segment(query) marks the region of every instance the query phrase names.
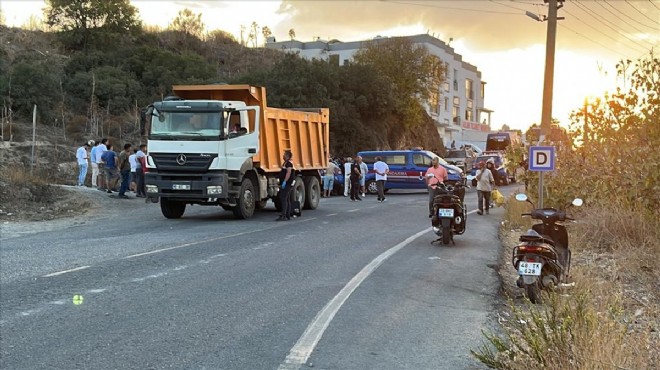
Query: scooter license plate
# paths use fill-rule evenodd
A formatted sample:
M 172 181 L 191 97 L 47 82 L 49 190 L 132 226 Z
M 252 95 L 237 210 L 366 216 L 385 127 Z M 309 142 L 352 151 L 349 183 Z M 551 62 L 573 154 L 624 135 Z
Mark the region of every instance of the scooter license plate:
M 539 276 L 541 275 L 542 263 L 520 262 L 518 267 L 518 271 L 520 275 L 524 275 Z
M 441 217 L 454 217 L 454 209 L 451 209 L 441 208 L 439 209 L 438 210 L 438 216 Z

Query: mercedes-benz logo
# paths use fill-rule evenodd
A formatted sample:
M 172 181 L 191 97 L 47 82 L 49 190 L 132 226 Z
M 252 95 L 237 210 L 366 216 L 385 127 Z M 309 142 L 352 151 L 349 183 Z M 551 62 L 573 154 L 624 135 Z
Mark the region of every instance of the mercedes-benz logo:
M 187 159 L 185 155 L 183 154 L 178 154 L 176 158 L 176 163 L 179 165 L 183 165 L 185 164 Z

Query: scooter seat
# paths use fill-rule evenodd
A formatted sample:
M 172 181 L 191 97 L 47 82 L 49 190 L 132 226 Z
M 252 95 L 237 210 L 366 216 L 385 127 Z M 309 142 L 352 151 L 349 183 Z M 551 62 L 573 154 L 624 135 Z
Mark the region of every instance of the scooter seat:
M 540 234 L 534 230 L 533 229 L 529 229 L 526 233 L 520 236 L 519 241 L 524 242 L 531 242 L 546 243 L 552 245 L 554 248 L 555 244 L 556 243 L 552 240 Z

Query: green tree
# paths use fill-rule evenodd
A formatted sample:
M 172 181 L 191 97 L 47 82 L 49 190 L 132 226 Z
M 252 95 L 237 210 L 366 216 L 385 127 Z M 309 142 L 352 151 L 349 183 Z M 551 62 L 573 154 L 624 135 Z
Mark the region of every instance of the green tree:
M 200 38 L 202 37 L 205 26 L 201 19 L 202 13 L 197 14 L 193 13 L 191 9 L 186 8 L 179 11 L 176 17 L 171 24 L 169 28 L 176 31 L 182 32 L 195 37 Z
M 137 9 L 131 5 L 129 0 L 46 0 L 47 6 L 44 10 L 47 25 L 60 32 L 62 41 L 66 46 L 76 49 L 85 49 L 98 37 L 104 36 L 105 33 L 124 34 L 138 30 L 140 26 Z
M 406 114 L 400 118 L 406 127 L 414 127 L 417 123 L 422 121 L 421 112 L 416 106 L 423 101 L 427 101 L 433 92 L 437 91 L 444 78 L 444 64 L 435 56 L 431 55 L 425 47 L 414 43 L 410 40 L 405 38 L 392 38 L 380 40 L 374 40 L 358 51 L 354 56 L 355 64 L 370 65 L 390 82 L 389 91 L 396 99 L 398 110 Z

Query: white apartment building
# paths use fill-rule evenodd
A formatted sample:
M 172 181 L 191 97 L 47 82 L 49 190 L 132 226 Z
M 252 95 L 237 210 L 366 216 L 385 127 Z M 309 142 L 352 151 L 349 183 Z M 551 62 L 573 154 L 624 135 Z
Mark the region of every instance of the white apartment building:
M 453 140 L 458 144 L 462 142 L 474 142 L 479 145 L 482 137 L 484 143 L 486 134 L 490 131 L 491 117 L 492 110 L 485 108 L 484 102 L 486 82 L 481 80 L 481 72 L 474 66 L 462 60 L 462 56 L 444 42 L 428 34 L 400 37 L 410 40 L 427 48 L 430 54 L 438 57 L 445 65 L 446 71 L 445 82 L 438 86 L 437 93 L 433 93 L 426 103 L 426 109 L 429 115 L 435 120 L 437 129 L 447 148 Z M 341 42 L 337 40 L 304 42 L 293 40 L 281 42 L 276 42 L 274 37 L 269 37 L 266 43 L 266 47 L 292 53 L 298 53 L 302 58 L 325 60 L 329 62 L 344 65 L 348 63 L 357 51 L 371 42 L 388 39 L 379 37 L 372 40 Z

